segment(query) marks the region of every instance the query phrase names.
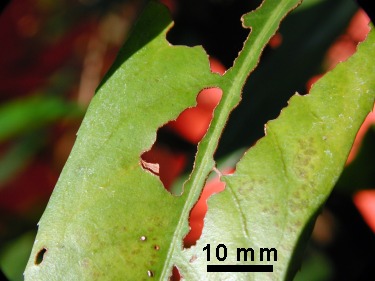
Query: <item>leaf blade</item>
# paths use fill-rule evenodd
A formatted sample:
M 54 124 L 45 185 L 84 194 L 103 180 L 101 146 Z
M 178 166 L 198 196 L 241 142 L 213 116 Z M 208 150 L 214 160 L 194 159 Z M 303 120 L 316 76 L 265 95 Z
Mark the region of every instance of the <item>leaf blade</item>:
M 209 86 L 218 77 L 210 71 L 207 54 L 199 47 L 190 48 L 181 46 L 171 47 L 164 37 L 170 26 L 170 19 L 165 8 L 161 9 L 156 3 L 151 3 L 135 29 L 129 42 L 119 54 L 119 58 L 99 88 L 89 107 L 78 134 L 77 140 L 39 225 L 39 231 L 25 273 L 25 280 L 116 280 L 126 275 L 135 280 L 144 280 L 152 273 L 156 279 L 160 274 L 160 268 L 177 222 L 182 202 L 181 198 L 173 196 L 166 191 L 158 178 L 142 168 L 140 155 L 151 147 L 156 137 L 156 130 L 170 120 L 176 118 L 180 112 L 196 103 L 196 95 L 201 89 Z
M 356 133 L 368 113 L 372 109 L 375 97 L 375 82 L 372 76 L 375 70 L 374 63 L 371 58 L 375 45 L 375 34 L 372 30 L 366 41 L 360 45 L 356 54 L 346 62 L 341 64 L 318 82 L 307 96 L 295 96 L 291 99 L 288 107 L 282 111 L 279 118 L 268 123 L 266 136 L 247 152 L 237 165 L 236 172 L 232 175 L 222 177 L 227 186 L 226 190 L 214 196 L 210 200 L 202 235 L 196 246 L 184 252 L 179 262 L 183 274 L 189 277 L 189 271 L 203 272 L 206 262 L 201 249 L 208 243 L 216 244 L 223 243 L 232 251 L 226 262 L 212 261 L 221 264 L 245 263 L 236 259 L 236 247 L 253 247 L 258 254 L 253 264 L 274 264 L 274 272 L 269 274 L 263 273 L 239 273 L 235 276 L 228 274 L 204 275 L 203 280 L 214 280 L 221 278 L 235 278 L 241 280 L 291 280 L 299 264 L 294 259 L 300 254 L 305 238 L 317 213 L 332 189 L 342 170 Z M 260 247 L 276 248 L 278 252 L 277 262 L 259 262 Z M 189 262 L 194 255 L 194 262 Z

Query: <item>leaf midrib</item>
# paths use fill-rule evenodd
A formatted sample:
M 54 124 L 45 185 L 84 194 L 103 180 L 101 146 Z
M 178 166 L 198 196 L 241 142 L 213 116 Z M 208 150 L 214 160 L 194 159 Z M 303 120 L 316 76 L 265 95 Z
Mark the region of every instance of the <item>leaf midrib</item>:
M 182 245 L 183 233 L 184 226 L 188 220 L 189 215 L 192 208 L 200 195 L 205 183 L 215 164 L 213 157 L 217 147 L 221 135 L 231 112 L 238 104 L 241 98 L 242 90 L 244 84 L 248 76 L 255 68 L 259 62 L 259 58 L 268 41 L 267 37 L 274 34 L 278 28 L 272 29 L 282 16 L 284 10 L 294 0 L 283 0 L 272 10 L 265 23 L 257 32 L 258 35 L 253 43 L 250 37 L 250 33 L 245 41 L 244 46 L 233 66 L 224 75 L 219 77 L 217 82 L 223 93 L 221 101 L 214 111 L 212 120 L 207 132 L 199 144 L 197 150 L 195 166 L 189 178 L 184 185 L 182 198 L 186 197 L 184 205 L 169 248 L 160 278 L 160 280 L 168 280 L 173 263 L 173 257 L 175 250 L 180 249 Z M 264 2 L 254 13 L 263 8 Z M 200 148 L 206 144 L 206 150 Z M 277 28 L 280 25 L 276 24 Z

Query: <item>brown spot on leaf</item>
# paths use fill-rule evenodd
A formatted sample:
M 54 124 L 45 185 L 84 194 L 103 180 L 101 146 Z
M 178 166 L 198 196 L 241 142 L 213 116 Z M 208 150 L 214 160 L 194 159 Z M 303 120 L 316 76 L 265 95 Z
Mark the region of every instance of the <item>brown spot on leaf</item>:
M 149 163 L 145 161 L 142 159 L 141 158 L 141 163 L 143 168 L 147 170 L 156 175 L 159 175 L 159 164 L 157 163 Z
M 296 156 L 295 155 L 294 166 L 296 176 L 303 180 L 307 182 L 311 176 L 311 174 L 315 167 L 314 163 L 316 160 L 318 155 L 318 151 L 315 149 L 314 144 L 314 139 L 311 137 L 307 139 L 299 140 L 298 145 L 298 152 Z
M 189 261 L 190 263 L 194 262 L 197 258 L 197 255 L 193 255 Z

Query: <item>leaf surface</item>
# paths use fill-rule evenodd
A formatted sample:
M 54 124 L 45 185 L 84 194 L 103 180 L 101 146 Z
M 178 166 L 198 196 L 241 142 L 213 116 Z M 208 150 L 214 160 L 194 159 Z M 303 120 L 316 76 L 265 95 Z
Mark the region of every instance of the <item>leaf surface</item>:
M 278 120 L 269 124 L 268 136 L 241 159 L 234 176 L 225 178 L 227 190 L 213 198 L 202 238 L 196 247 L 186 250 L 182 249 L 182 240 L 188 231 L 188 216 L 215 164 L 213 156 L 230 113 L 240 100 L 242 88 L 249 74 L 256 66 L 263 49 L 289 11 L 298 5 L 299 0 L 267 0 L 255 11 L 242 17 L 244 26 L 251 29 L 251 33 L 232 68 L 223 76 L 211 73 L 207 56 L 201 47 L 170 46 L 165 37 L 171 23 L 165 9 L 154 3 L 149 5 L 117 59 L 113 67 L 103 81 L 90 105 L 78 134 L 77 140 L 39 225 L 39 231 L 25 273 L 25 280 L 148 280 L 150 276 L 157 280 L 168 280 L 173 264 L 177 265 L 186 280 L 230 280 L 227 274 L 207 274 L 201 246 L 205 243 L 229 243 L 230 247 L 250 242 L 258 246 L 285 245 L 285 249 L 280 251 L 280 260 L 274 274 L 266 275 L 272 280 L 278 274 L 286 277 L 294 245 L 306 222 L 327 195 L 341 168 L 334 170 L 331 166 L 320 171 L 324 164 L 338 164 L 345 160 L 345 154 L 338 156 L 340 149 L 349 149 L 351 139 L 336 143 L 339 139 L 330 133 L 341 111 L 345 109 L 345 116 L 338 122 L 345 123 L 352 117 L 351 132 L 340 136 L 345 138 L 354 135 L 364 112 L 373 100 L 373 92 L 369 91 L 366 95 L 354 95 L 353 99 L 360 102 L 356 118 L 349 108 L 353 101 L 348 102 L 339 94 L 335 78 L 326 85 L 324 90 L 332 95 L 292 99 L 290 108 Z M 157 129 L 180 114 L 184 109 L 195 105 L 197 95 L 203 88 L 220 87 L 223 92 L 222 100 L 215 110 L 213 120 L 207 133 L 199 144 L 193 171 L 184 186 L 183 195 L 176 197 L 167 192 L 158 178 L 142 167 L 140 155 L 151 147 L 155 140 Z M 305 211 L 296 217 L 292 214 L 298 207 L 305 207 L 301 202 L 307 202 Z M 367 90 L 367 81 L 353 81 L 347 85 L 353 86 L 357 82 L 364 82 L 364 86 L 357 87 L 358 91 Z M 302 141 L 301 136 L 305 129 L 311 136 Z M 318 198 L 310 198 L 312 186 L 318 182 L 313 194 Z M 261 277 L 243 274 L 244 280 Z M 323 145 L 328 145 L 330 153 L 322 152 Z M 274 214 L 273 203 L 282 208 Z M 361 78 L 363 74 L 360 69 L 355 79 Z M 267 209 L 259 202 L 262 197 Z M 332 110 L 332 104 L 337 104 L 337 110 Z M 301 149 L 303 153 L 297 154 L 295 149 Z M 317 170 L 323 176 L 315 176 Z M 291 129 L 289 123 L 296 127 Z
M 351 0 L 304 0 L 302 4 L 283 20 L 278 33 L 282 44 L 275 49 L 269 48 L 264 54 L 260 64 L 251 75 L 244 86 L 242 99 L 240 104 L 232 113 L 220 141 L 220 145 L 215 155 L 220 158 L 238 148 L 248 147 L 264 135 L 264 124 L 269 120 L 276 118 L 291 96 L 297 91 L 302 94 L 306 94 L 306 82 L 313 76 L 322 72 L 322 62 L 328 48 L 344 31 L 349 21 L 358 8 L 355 2 Z
M 236 172 L 232 175 L 222 177 L 226 185 L 226 190 L 212 197 L 209 201 L 205 224 L 201 238 L 196 245 L 182 254 L 178 266 L 186 280 L 195 280 L 193 276 L 204 272 L 207 264 L 266 264 L 273 265 L 273 273 L 206 273 L 201 280 L 291 280 L 300 263 L 300 254 L 318 211 L 330 193 L 343 168 L 358 129 L 373 106 L 375 98 L 374 61 L 375 34 L 372 30 L 366 41 L 360 45 L 356 54 L 346 62 L 341 64 L 316 83 L 308 95 L 304 96 L 295 95 L 277 119 L 266 124 L 266 136 L 247 152 L 237 165 Z M 254 261 L 243 262 L 243 253 L 237 261 L 237 248 L 253 248 L 255 253 Z M 214 253 L 218 244 L 224 244 L 228 249 L 228 257 L 223 261 L 219 261 Z M 277 258 L 271 254 L 268 262 L 265 254 L 262 262 L 260 248 L 277 249 Z M 207 253 L 202 251 L 207 244 L 211 244 L 211 261 L 207 263 Z
M 165 38 L 171 22 L 166 10 L 152 2 L 138 23 L 112 69 L 107 75 L 90 105 L 80 129 L 72 152 L 62 172 L 52 196 L 39 225 L 38 233 L 25 274 L 25 280 L 117 280 L 121 279 L 144 280 L 150 275 L 159 276 L 177 224 L 184 201 L 182 197 L 175 197 L 166 191 L 158 178 L 142 168 L 140 155 L 151 147 L 156 137 L 156 130 L 167 122 L 176 118 L 184 109 L 195 105 L 197 95 L 202 88 L 213 86 L 218 75 L 211 73 L 207 56 L 201 47 L 171 47 Z

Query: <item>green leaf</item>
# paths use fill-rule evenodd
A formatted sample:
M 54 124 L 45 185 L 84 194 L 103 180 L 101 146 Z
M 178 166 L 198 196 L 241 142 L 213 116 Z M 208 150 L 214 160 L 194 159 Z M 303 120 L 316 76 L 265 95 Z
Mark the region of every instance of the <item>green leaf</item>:
M 29 98 L 10 102 L 1 106 L 0 109 L 0 141 L 2 141 L 21 134 L 30 132 L 36 129 L 52 123 L 53 122 L 63 117 L 70 116 L 76 117 L 77 116 L 81 116 L 83 112 L 77 105 L 66 102 L 59 98 L 44 96 L 34 96 Z
M 148 271 L 153 271 L 159 277 L 185 201 L 183 197 L 175 197 L 166 191 L 158 178 L 141 167 L 140 155 L 151 147 L 156 137 L 156 130 L 170 120 L 175 119 L 184 109 L 195 105 L 197 93 L 205 87 L 215 86 L 218 75 L 211 73 L 207 56 L 201 47 L 190 48 L 181 46 L 172 48 L 164 37 L 171 24 L 166 9 L 152 2 L 138 23 L 124 48 L 120 53 L 118 59 L 100 87 L 89 108 L 79 131 L 75 145 L 58 182 L 48 206 L 39 224 L 39 232 L 25 274 L 25 280 L 116 280 L 128 277 L 135 280 L 142 280 L 148 277 Z M 36 262 L 43 256 L 42 265 Z
M 273 246 L 279 250 L 279 259 L 274 273 L 265 275 L 251 274 L 236 275 L 236 280 L 277 280 L 292 276 L 295 270 L 289 268 L 296 243 L 303 229 L 327 196 L 341 169 L 346 156 L 340 149 L 349 150 L 352 139 L 362 120 L 362 115 L 372 105 L 374 93 L 370 90 L 369 75 L 373 70 L 366 56 L 357 55 L 357 59 L 347 65 L 359 68 L 355 76 L 343 66 L 314 88 L 318 94 L 293 98 L 290 106 L 278 120 L 269 124 L 268 135 L 243 157 L 234 176 L 226 177 L 227 189 L 212 199 L 203 235 L 196 247 L 184 250 L 181 241 L 188 231 L 188 216 L 199 196 L 207 178 L 216 165 L 213 156 L 230 113 L 240 100 L 242 88 L 249 74 L 256 66 L 263 49 L 287 13 L 299 4 L 299 0 L 268 0 L 257 10 L 242 17 L 244 26 L 252 30 L 232 68 L 223 77 L 210 72 L 207 56 L 201 47 L 170 46 L 165 37 L 171 23 L 166 11 L 153 2 L 149 5 L 91 103 L 78 134 L 77 140 L 39 225 L 39 231 L 25 273 L 25 280 L 147 280 L 149 276 L 157 280 L 168 280 L 173 265 L 177 265 L 186 280 L 227 280 L 231 276 L 207 273 L 202 248 L 208 243 L 224 243 L 231 248 L 235 246 Z M 142 167 L 140 155 L 153 145 L 158 128 L 177 117 L 183 110 L 194 105 L 198 92 L 207 87 L 220 87 L 223 91 L 223 97 L 215 111 L 209 130 L 199 144 L 193 171 L 186 182 L 181 196 L 174 196 L 167 192 L 158 178 Z M 361 48 L 366 52 L 372 49 L 369 43 Z M 349 120 L 351 128 L 343 132 L 344 126 Z M 337 84 L 340 74 L 346 83 Z M 347 89 L 349 93 L 341 93 L 341 89 Z M 357 103 L 359 108 L 349 108 Z M 303 209 L 295 214 L 297 208 Z
M 17 175 L 23 168 L 25 168 L 35 154 L 42 145 L 44 139 L 40 138 L 40 134 L 29 134 L 22 139 L 16 142 L 1 156 L 0 161 L 0 191 L 6 182 Z
M 304 260 L 303 265 L 299 272 L 298 272 L 293 280 L 296 281 L 327 281 L 332 280 L 334 275 L 332 265 L 330 260 L 321 253 L 314 251 L 310 249 L 310 253 L 309 253 L 307 258 Z
M 30 231 L 25 233 L 21 236 L 4 245 L 2 245 L 0 253 L 0 267 L 10 281 L 20 281 L 24 280 L 23 278 L 22 271 L 26 265 L 33 242 L 36 233 Z
M 218 158 L 229 153 L 235 149 L 247 147 L 264 135 L 264 124 L 269 120 L 277 117 L 281 108 L 285 106 L 290 97 L 297 91 L 302 94 L 306 93 L 306 82 L 313 76 L 321 73 L 322 63 L 327 50 L 343 32 L 351 18 L 358 9 L 356 3 L 352 0 L 304 0 L 302 4 L 296 9 L 282 22 L 279 32 L 283 42 L 278 48 L 269 50 L 263 54 L 261 63 L 247 81 L 243 91 L 243 98 L 240 104 L 231 115 L 220 142 L 220 146 L 216 154 Z
M 251 264 L 273 264 L 273 273 L 238 273 L 235 280 L 292 280 L 299 263 L 300 254 L 306 242 L 305 235 L 309 232 L 315 216 L 330 193 L 343 168 L 357 131 L 367 115 L 372 109 L 375 97 L 374 62 L 375 34 L 372 30 L 365 43 L 361 44 L 356 54 L 346 62 L 341 64 L 314 85 L 308 96 L 294 95 L 287 108 L 283 110 L 278 119 L 268 123 L 266 127 L 266 136 L 247 152 L 237 165 L 236 171 L 233 175 L 222 177 L 226 185 L 226 190 L 210 199 L 203 232 L 201 238 L 195 247 L 185 251 L 178 266 L 185 278 L 195 280 L 194 276 L 200 275 L 202 280 L 227 280 L 234 276 L 230 273 L 205 273 L 206 255 L 202 250 L 208 243 L 215 247 L 219 244 L 225 244 L 228 248 L 228 256 L 225 262 L 220 262 L 212 254 L 210 264 L 219 264 L 247 263 L 237 261 L 236 249 L 240 247 L 253 248 L 256 254 L 255 261 Z M 260 251 L 262 247 L 277 249 L 277 261 L 272 258 L 269 262 L 260 262 Z M 189 262 L 194 257 L 194 262 Z

